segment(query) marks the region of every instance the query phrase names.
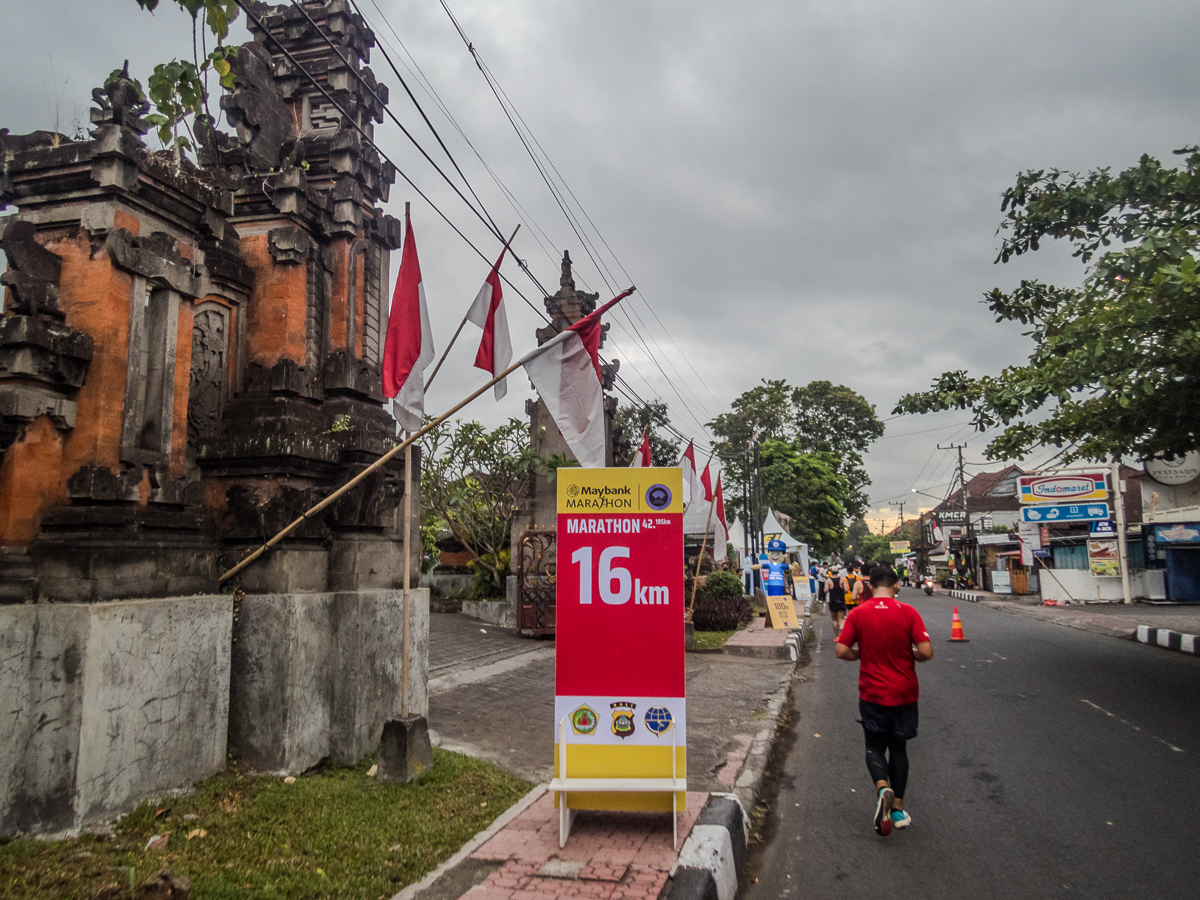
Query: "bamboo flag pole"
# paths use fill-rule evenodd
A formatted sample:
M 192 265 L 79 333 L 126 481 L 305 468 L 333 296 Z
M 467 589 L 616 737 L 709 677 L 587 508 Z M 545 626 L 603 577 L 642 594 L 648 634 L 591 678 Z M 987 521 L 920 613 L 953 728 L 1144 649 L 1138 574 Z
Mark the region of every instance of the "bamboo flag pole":
M 704 535 L 697 560 L 693 581 L 693 589 L 691 599 L 688 608 L 689 612 L 693 610 L 698 586 L 698 575 L 711 525 L 712 516 L 715 505 L 715 495 L 713 500 L 710 504 Z
M 262 545 L 220 576 L 219 583 L 225 581 L 239 573 L 269 550 L 280 543 L 284 537 L 301 524 L 322 511 L 417 440 L 472 402 L 497 383 L 522 366 L 522 361 L 518 360 L 444 413 L 410 435 L 341 487 L 293 521 Z M 633 292 L 635 288 L 631 287 L 620 296 L 624 296 Z
M 411 468 L 412 464 L 412 442 L 407 440 L 404 460 L 403 541 L 402 550 L 404 559 L 403 570 L 402 617 L 402 642 L 401 711 L 402 718 L 408 717 L 410 655 L 409 650 L 410 629 L 409 618 L 410 606 L 409 597 L 411 573 L 411 557 L 410 540 L 412 520 L 411 492 L 412 488 Z M 410 202 L 405 201 L 405 230 L 406 240 L 409 233 L 410 221 Z M 405 439 L 410 434 L 406 430 Z
M 436 376 L 467 321 L 467 314 L 465 314 L 457 329 L 446 348 L 442 356 L 437 363 L 433 372 L 425 383 L 425 389 L 427 390 Z M 521 226 L 518 224 L 512 235 L 504 245 L 505 250 L 510 250 L 510 246 Z

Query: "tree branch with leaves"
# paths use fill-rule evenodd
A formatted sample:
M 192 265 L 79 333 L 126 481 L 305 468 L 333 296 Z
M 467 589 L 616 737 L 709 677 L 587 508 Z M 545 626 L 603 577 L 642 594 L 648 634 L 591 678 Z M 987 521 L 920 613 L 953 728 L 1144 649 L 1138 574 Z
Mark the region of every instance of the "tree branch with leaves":
M 1066 240 L 1085 267 L 1081 286 L 1064 288 L 1024 279 L 1014 291 L 991 290 L 984 296 L 997 321 L 1020 321 L 1036 345 L 1026 364 L 1007 367 L 999 375 L 974 377 L 962 370 L 944 373 L 924 392 L 906 395 L 897 402 L 895 413 L 921 413 L 950 409 L 971 409 L 978 432 L 1001 426 L 1005 429 L 986 448 L 990 459 L 1022 458 L 1041 445 L 1065 448 L 1063 459 L 1096 459 L 1133 453 L 1145 457 L 1182 454 L 1200 445 L 1200 290 L 1197 283 L 1197 258 L 1200 254 L 1200 147 L 1187 147 L 1175 152 L 1185 158 L 1184 168 L 1168 168 L 1149 155 L 1116 176 L 1104 167 L 1082 175 L 1053 170 L 1025 171 L 1004 195 L 1001 208 L 1005 215 L 998 233 L 1005 233 L 998 264 L 1038 249 L 1045 238 Z
M 531 484 L 530 475 L 535 462 L 527 423 L 511 418 L 508 423 L 490 431 L 477 422 L 447 421 L 422 437 L 423 459 L 421 479 L 423 521 L 438 518 L 468 550 L 476 566 L 488 570 L 501 586 L 506 573 L 500 559 L 508 549 L 512 522 L 524 503 Z

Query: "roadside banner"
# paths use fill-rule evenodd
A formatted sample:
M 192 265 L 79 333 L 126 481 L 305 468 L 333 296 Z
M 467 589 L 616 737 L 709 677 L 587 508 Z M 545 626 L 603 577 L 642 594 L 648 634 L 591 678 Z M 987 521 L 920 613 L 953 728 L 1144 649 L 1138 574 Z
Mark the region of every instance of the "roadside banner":
M 889 546 L 892 553 L 907 553 L 910 548 L 910 542 L 906 540 L 900 541 L 891 541 Z
M 1022 476 L 1018 478 L 1019 501 L 1024 504 L 1035 503 L 1056 502 L 1061 503 L 1100 500 L 1105 500 L 1108 496 L 1106 472 L 1063 472 L 1058 474 Z
M 1091 574 L 1100 577 L 1120 577 L 1121 574 L 1117 540 L 1113 539 L 1089 539 L 1088 544 L 1088 550 Z
M 576 778 L 672 777 L 672 747 L 678 776 L 685 778 L 687 737 L 685 693 L 682 469 L 678 468 L 559 468 L 557 478 L 557 517 L 555 727 L 555 775 Z M 569 808 L 672 811 L 670 792 L 570 792 Z M 567 725 L 567 773 L 559 773 L 558 726 L 565 717 Z M 680 810 L 686 798 L 679 794 Z

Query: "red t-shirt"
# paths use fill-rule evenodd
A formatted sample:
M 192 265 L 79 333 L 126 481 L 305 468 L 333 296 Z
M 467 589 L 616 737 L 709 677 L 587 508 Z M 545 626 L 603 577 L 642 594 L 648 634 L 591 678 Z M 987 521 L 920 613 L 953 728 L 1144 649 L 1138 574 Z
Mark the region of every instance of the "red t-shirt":
M 922 619 L 912 606 L 884 596 L 879 596 L 862 602 L 851 611 L 837 640 L 848 647 L 858 643 L 860 655 L 859 693 L 861 699 L 886 706 L 896 706 L 916 702 L 918 698 L 918 683 L 911 645 L 930 640 Z

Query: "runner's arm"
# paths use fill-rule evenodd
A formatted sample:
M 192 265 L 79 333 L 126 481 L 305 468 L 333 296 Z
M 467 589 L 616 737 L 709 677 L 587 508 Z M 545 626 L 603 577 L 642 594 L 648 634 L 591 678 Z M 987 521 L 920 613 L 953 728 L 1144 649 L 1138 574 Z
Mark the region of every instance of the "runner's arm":
M 857 660 L 861 657 L 858 647 L 852 647 L 840 642 L 840 640 L 835 643 L 835 652 L 836 658 L 840 660 L 851 661 Z
M 932 643 L 927 640 L 915 644 L 914 655 L 915 661 L 920 662 L 931 660 L 933 657 L 933 650 Z

